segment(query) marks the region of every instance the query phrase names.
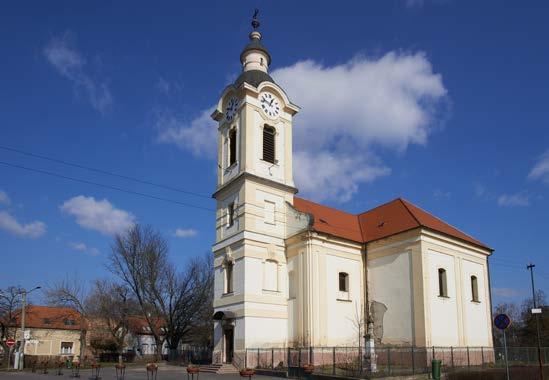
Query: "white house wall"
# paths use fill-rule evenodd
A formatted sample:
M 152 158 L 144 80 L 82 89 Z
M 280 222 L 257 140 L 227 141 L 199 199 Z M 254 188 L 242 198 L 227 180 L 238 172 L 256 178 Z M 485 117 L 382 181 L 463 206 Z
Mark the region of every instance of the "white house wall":
M 425 306 L 427 335 L 426 346 L 493 346 L 492 333 L 491 308 L 487 259 L 490 252 L 460 241 L 439 234 L 431 231 L 423 231 L 422 238 L 422 250 L 424 254 L 424 264 L 427 275 L 425 282 Z M 447 282 L 448 298 L 439 297 L 438 280 L 438 268 L 445 268 L 447 276 Z M 470 278 L 474 274 L 477 278 L 478 284 L 479 302 L 473 302 L 471 292 Z
M 328 345 L 343 346 L 359 346 L 359 336 L 364 334 L 363 328 L 362 283 L 363 279 L 362 274 L 362 262 L 360 253 L 357 252 L 357 259 L 338 256 L 334 256 L 327 251 L 325 259 L 326 261 L 326 273 L 324 279 L 326 283 L 325 288 L 326 312 L 326 323 L 325 340 Z M 347 295 L 339 292 L 339 272 L 344 272 L 348 274 L 349 294 Z M 359 334 L 359 326 L 361 330 Z
M 463 334 L 458 318 L 458 308 L 456 296 L 461 296 L 456 288 L 456 278 L 459 278 L 459 272 L 455 265 L 455 259 L 452 255 L 448 255 L 428 248 L 426 257 L 427 273 L 429 278 L 427 292 L 429 302 L 431 327 L 430 331 L 431 339 L 430 345 L 439 346 L 460 346 L 460 338 Z M 440 267 L 446 269 L 448 297 L 439 297 L 438 271 Z
M 406 251 L 368 260 L 368 275 L 370 287 L 369 297 L 370 303 L 375 302 L 382 304 L 386 309 L 383 315 L 376 315 L 382 326 L 382 342 L 392 344 L 412 344 L 413 340 L 413 292 L 411 266 L 411 251 Z

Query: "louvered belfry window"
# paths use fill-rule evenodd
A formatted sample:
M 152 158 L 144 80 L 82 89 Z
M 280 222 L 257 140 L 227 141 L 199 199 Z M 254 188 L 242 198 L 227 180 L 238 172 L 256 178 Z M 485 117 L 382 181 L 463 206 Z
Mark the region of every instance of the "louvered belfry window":
M 263 130 L 263 160 L 275 164 L 275 133 L 276 133 L 274 128 L 270 126 L 265 126 Z
M 229 166 L 233 165 L 236 161 L 236 156 L 237 134 L 236 129 L 232 129 L 229 133 Z

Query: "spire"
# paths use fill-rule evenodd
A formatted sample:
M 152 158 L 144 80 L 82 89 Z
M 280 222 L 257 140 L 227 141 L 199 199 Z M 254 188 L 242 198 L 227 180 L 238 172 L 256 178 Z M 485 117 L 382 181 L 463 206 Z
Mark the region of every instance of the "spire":
M 255 8 L 251 24 L 253 29 L 253 30 L 249 35 L 250 42 L 245 47 L 240 55 L 240 59 L 243 66 L 243 71 L 258 70 L 267 73 L 271 60 L 270 54 L 268 52 L 261 42 L 262 36 L 258 29 L 260 25 L 258 18 L 259 10 Z

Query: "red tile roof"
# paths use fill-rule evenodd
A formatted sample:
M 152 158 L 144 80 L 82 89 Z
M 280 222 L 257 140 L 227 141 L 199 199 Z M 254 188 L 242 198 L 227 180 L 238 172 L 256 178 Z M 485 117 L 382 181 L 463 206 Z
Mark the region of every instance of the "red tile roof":
M 146 318 L 142 316 L 134 316 L 128 316 L 128 322 L 130 330 L 135 334 L 149 335 L 152 334 L 151 330 Z M 156 323 L 156 328 L 160 330 L 165 324 L 159 320 Z
M 312 202 L 298 197 L 294 197 L 294 207 L 299 211 L 310 214 L 314 217 L 312 228 L 316 231 L 325 233 L 360 243 L 367 243 L 406 231 L 421 227 L 429 229 L 472 244 L 491 251 L 492 249 L 483 243 L 466 234 L 424 210 L 403 199 L 399 198 L 358 215 L 348 213 Z
M 315 231 L 322 232 L 357 242 L 363 243 L 363 239 L 357 217 L 358 216 L 348 213 L 326 206 L 315 203 L 298 197 L 294 197 L 294 206 L 298 211 L 310 214 L 314 217 L 313 228 Z
M 81 328 L 85 328 L 81 314 L 77 311 L 68 307 L 54 307 L 46 306 L 30 305 L 25 308 L 25 326 L 31 328 L 55 329 L 72 330 L 80 330 Z M 10 325 L 20 327 L 21 325 L 21 310 L 15 311 L 15 319 Z

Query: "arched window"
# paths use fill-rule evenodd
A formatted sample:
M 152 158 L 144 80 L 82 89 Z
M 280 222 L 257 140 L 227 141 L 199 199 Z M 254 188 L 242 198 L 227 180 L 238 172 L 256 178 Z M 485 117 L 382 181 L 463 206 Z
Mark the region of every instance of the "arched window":
M 233 266 L 234 266 L 233 262 L 229 261 L 226 263 L 225 270 L 225 287 L 226 293 L 232 293 L 233 291 Z
M 265 126 L 263 130 L 263 160 L 275 164 L 275 136 L 276 132 L 274 127 L 269 126 Z
M 439 268 L 438 271 L 439 292 L 439 297 L 448 297 L 447 286 L 447 281 L 446 270 L 442 268 Z
M 233 226 L 234 222 L 235 205 L 234 202 L 231 202 L 227 207 L 227 228 Z
M 472 301 L 475 302 L 479 302 L 478 284 L 478 280 L 476 276 L 472 275 L 474 276 L 471 276 L 471 283 Z
M 342 292 L 348 292 L 349 290 L 348 274 L 344 272 L 340 272 L 339 275 L 339 291 Z
M 237 141 L 237 132 L 234 128 L 229 131 L 229 166 L 233 165 L 236 161 L 236 157 L 237 149 L 236 151 Z

